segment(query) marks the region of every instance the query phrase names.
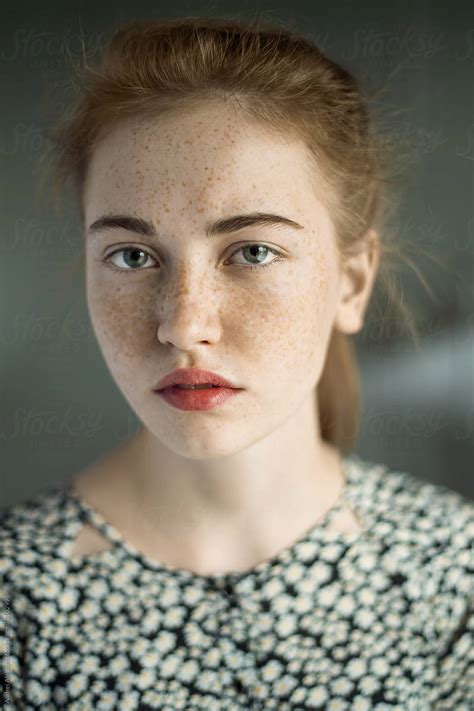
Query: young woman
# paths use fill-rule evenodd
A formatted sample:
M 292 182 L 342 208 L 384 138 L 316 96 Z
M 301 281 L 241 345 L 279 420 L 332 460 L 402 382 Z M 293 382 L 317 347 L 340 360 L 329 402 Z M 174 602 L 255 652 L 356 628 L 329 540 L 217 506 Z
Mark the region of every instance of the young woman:
M 190 20 L 133 23 L 120 29 L 108 43 L 100 68 L 90 70 L 74 109 L 58 130 L 56 146 L 61 183 L 74 176 L 85 239 L 87 301 L 93 328 L 111 375 L 143 425 L 138 433 L 67 482 L 6 510 L 2 517 L 0 567 L 5 610 L 1 623 L 5 708 L 39 709 L 466 709 L 473 707 L 468 671 L 472 656 L 472 537 L 474 505 L 458 493 L 353 455 L 358 419 L 358 379 L 350 336 L 360 331 L 382 258 L 388 253 L 379 228 L 382 187 L 381 160 L 363 99 L 352 76 L 321 53 L 306 37 L 258 22 Z

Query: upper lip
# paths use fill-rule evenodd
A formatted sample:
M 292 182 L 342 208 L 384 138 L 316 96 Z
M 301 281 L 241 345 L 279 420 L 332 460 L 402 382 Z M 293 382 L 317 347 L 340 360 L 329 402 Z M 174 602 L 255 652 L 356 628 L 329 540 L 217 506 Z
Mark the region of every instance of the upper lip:
M 196 368 L 184 368 L 175 370 L 163 377 L 153 389 L 158 390 L 178 384 L 192 385 L 209 384 L 234 388 L 238 388 L 232 382 L 216 373 Z

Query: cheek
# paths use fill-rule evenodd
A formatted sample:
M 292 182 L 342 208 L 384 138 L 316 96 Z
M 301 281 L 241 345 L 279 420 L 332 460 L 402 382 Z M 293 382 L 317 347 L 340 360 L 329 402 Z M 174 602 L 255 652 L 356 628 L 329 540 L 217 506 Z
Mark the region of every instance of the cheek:
M 279 284 L 278 288 L 261 291 L 256 299 L 246 305 L 246 318 L 239 317 L 240 328 L 239 345 L 258 362 L 271 361 L 273 370 L 278 362 L 282 368 L 306 370 L 307 362 L 316 363 L 322 357 L 325 346 L 330 336 L 333 319 L 334 299 L 329 280 L 324 276 L 315 276 L 313 271 L 295 276 L 287 281 L 285 285 Z
M 91 319 L 97 339 L 106 356 L 132 360 L 144 349 L 149 349 L 156 340 L 156 331 L 150 311 L 143 296 L 143 291 L 140 292 L 141 296 L 135 291 L 124 285 L 99 283 L 89 280 L 87 292 L 88 307 Z

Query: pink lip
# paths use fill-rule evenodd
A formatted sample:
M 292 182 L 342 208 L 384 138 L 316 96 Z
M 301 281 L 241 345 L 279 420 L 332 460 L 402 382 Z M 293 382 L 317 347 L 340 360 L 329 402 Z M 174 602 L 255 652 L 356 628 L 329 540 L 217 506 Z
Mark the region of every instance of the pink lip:
M 210 384 L 227 388 L 239 389 L 232 382 L 214 372 L 203 370 L 196 368 L 181 368 L 174 371 L 163 377 L 153 389 L 160 390 L 177 384 L 194 385 Z
M 178 409 L 187 411 L 194 410 L 209 410 L 222 404 L 230 398 L 238 394 L 242 389 L 222 387 L 213 387 L 205 389 L 193 390 L 188 390 L 173 386 L 169 386 L 156 392 L 161 396 L 172 406 Z

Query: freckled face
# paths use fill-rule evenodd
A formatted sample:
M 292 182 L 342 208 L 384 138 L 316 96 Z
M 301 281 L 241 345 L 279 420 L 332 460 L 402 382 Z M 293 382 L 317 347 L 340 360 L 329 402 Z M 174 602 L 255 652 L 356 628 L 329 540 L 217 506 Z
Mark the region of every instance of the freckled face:
M 322 371 L 339 298 L 340 277 L 333 226 L 325 207 L 318 201 L 308 175 L 307 158 L 303 144 L 283 141 L 245 123 L 230 110 L 208 106 L 181 116 L 144 120 L 130 119 L 114 128 L 97 146 L 91 160 L 84 195 L 85 229 L 104 214 L 127 215 L 151 221 L 157 233 L 156 238 L 114 227 L 86 236 L 86 282 L 88 307 L 95 334 L 112 377 L 139 419 L 165 445 L 185 457 L 206 458 L 233 453 L 265 437 L 298 411 L 302 403 L 313 394 Z M 176 368 L 196 366 L 219 373 L 246 390 L 210 411 L 179 411 L 151 390 L 162 376 Z M 204 225 L 219 218 L 254 212 L 275 213 L 297 221 L 303 228 L 259 226 L 207 238 Z M 100 259 L 121 249 L 106 262 Z M 271 263 L 267 268 L 250 266 Z

